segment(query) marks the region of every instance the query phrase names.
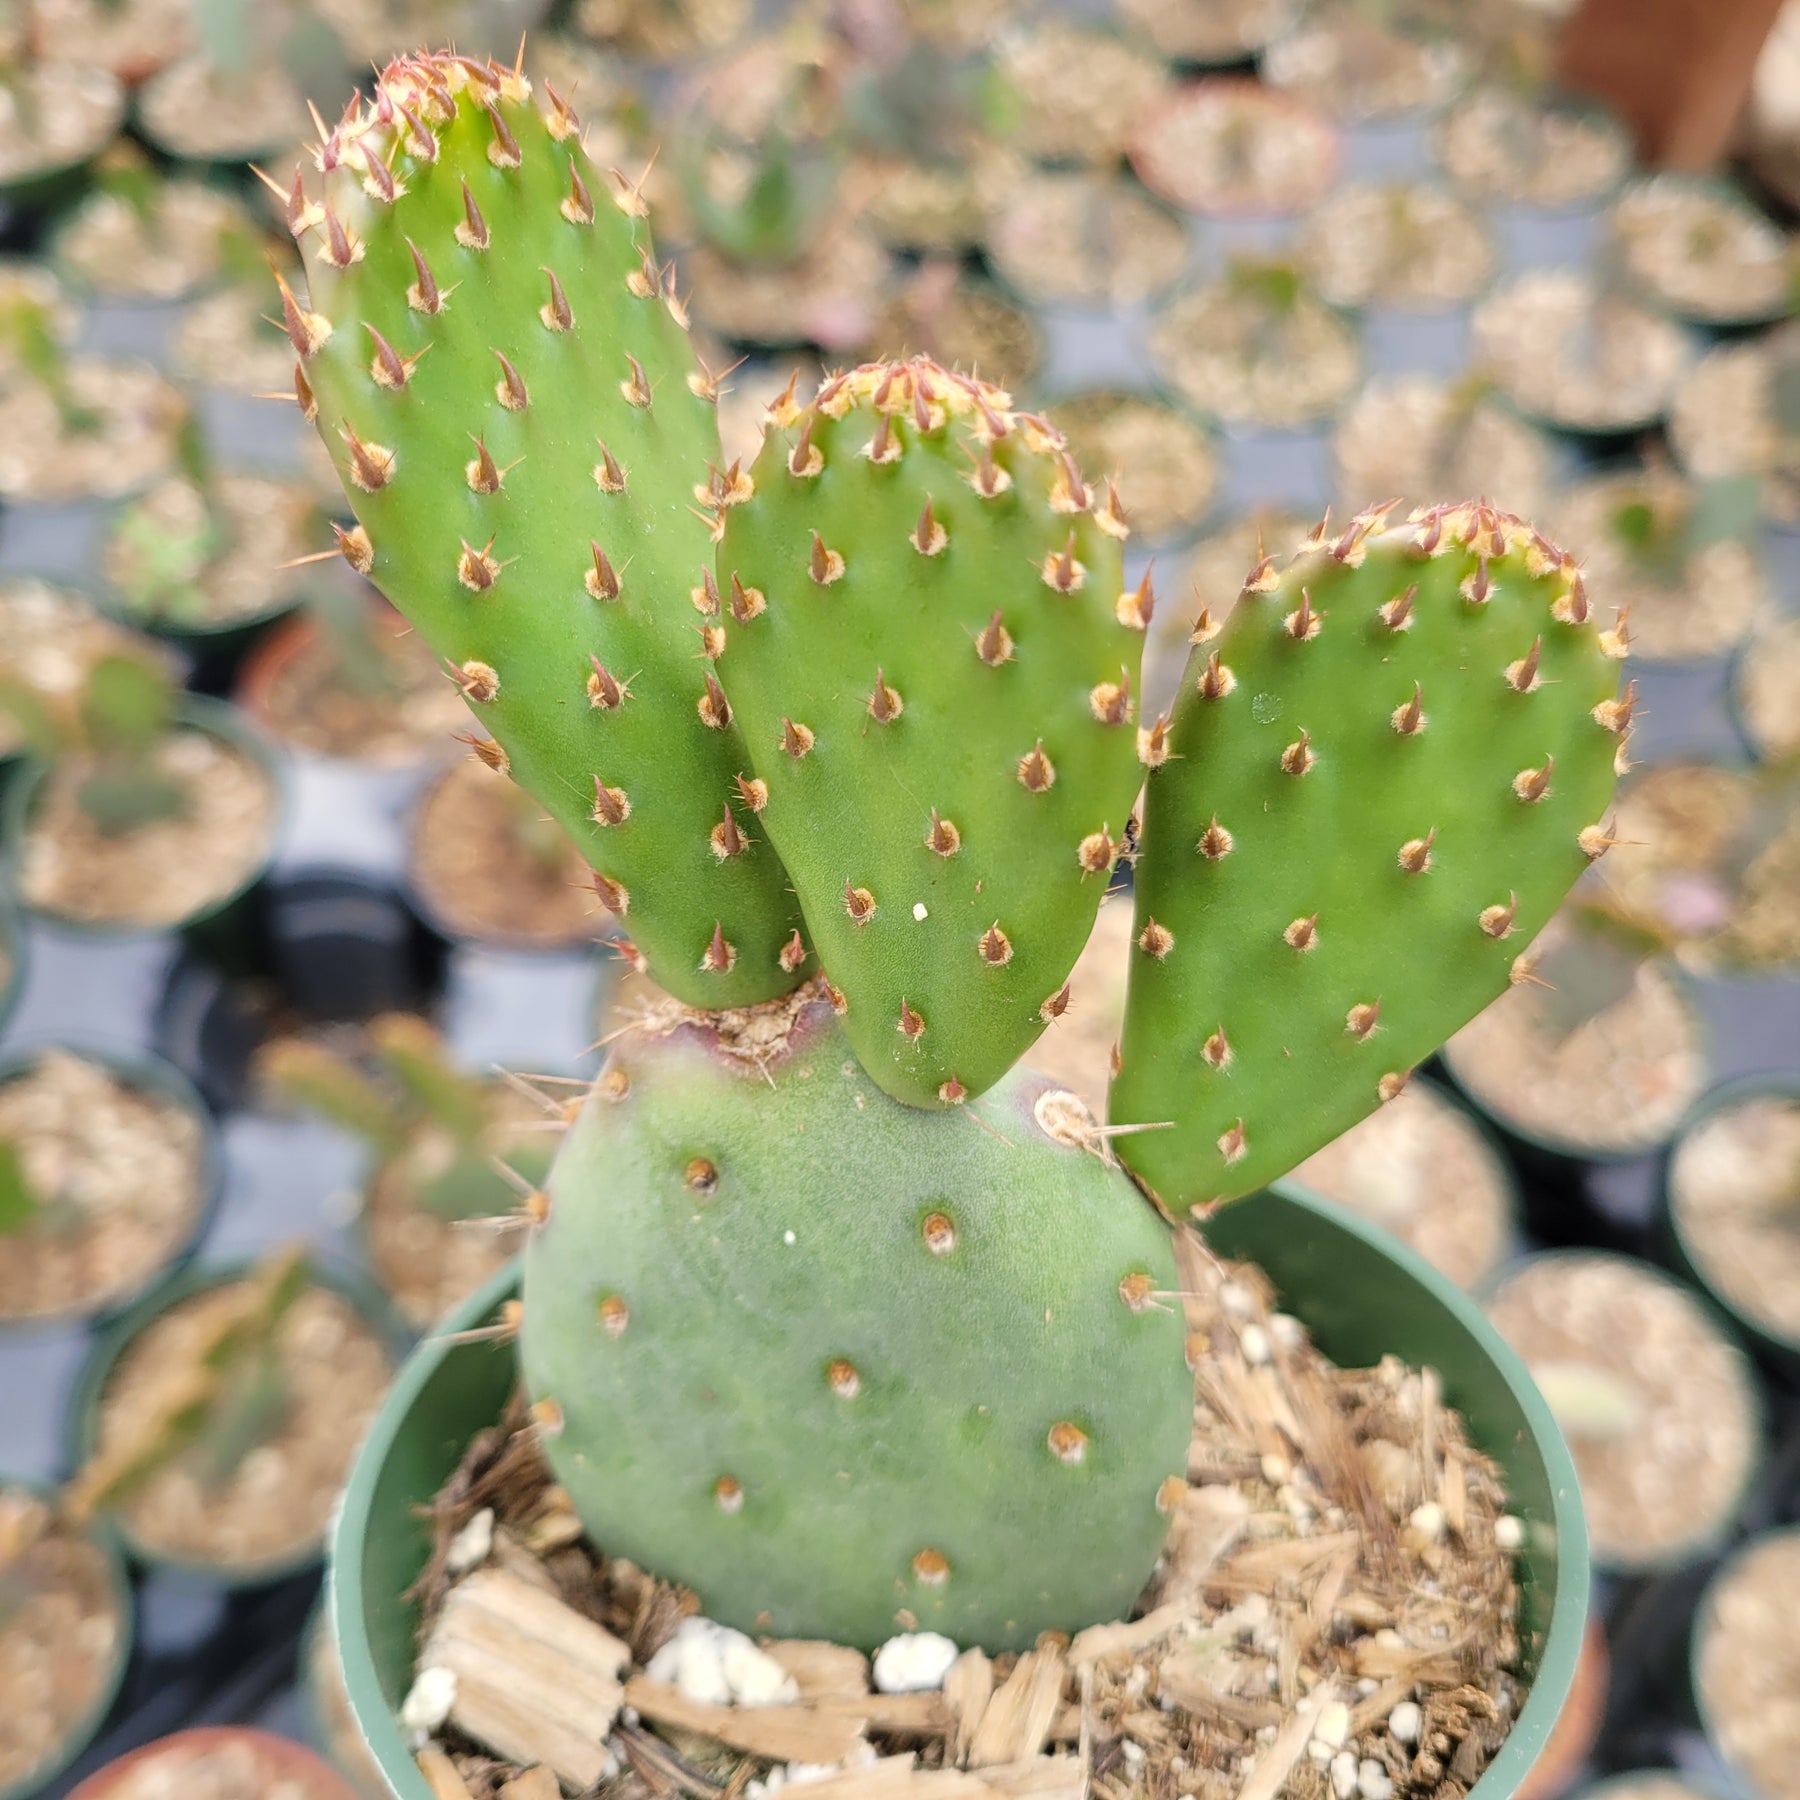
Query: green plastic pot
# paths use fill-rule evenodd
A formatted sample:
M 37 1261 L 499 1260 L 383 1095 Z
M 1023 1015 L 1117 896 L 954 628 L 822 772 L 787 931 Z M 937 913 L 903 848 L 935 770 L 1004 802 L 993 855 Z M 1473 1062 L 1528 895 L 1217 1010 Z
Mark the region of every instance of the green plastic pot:
M 1259 1262 L 1325 1353 L 1348 1366 L 1369 1366 L 1389 1352 L 1441 1374 L 1447 1403 L 1462 1411 L 1474 1443 L 1505 1469 L 1512 1508 L 1529 1526 L 1520 1561 L 1520 1642 L 1532 1689 L 1511 1734 L 1469 1800 L 1506 1800 L 1519 1787 L 1546 1741 L 1574 1681 L 1588 1606 L 1589 1564 L 1574 1467 L 1551 1416 L 1520 1363 L 1469 1298 L 1385 1234 L 1286 1184 L 1221 1212 L 1205 1229 L 1211 1248 L 1222 1256 Z M 397 1800 L 434 1800 L 395 1721 L 414 1671 L 417 1608 L 408 1595 L 430 1552 L 430 1531 L 420 1512 L 459 1462 L 472 1436 L 497 1420 L 515 1384 L 514 1350 L 504 1343 L 459 1341 L 459 1335 L 488 1323 L 517 1291 L 517 1268 L 508 1268 L 468 1301 L 405 1365 L 366 1439 L 346 1491 L 330 1546 L 326 1598 L 354 1719 Z
M 46 1761 L 13 1783 L 0 1783 L 0 1800 L 29 1800 L 44 1793 L 89 1746 L 102 1728 L 117 1698 L 131 1656 L 135 1627 L 134 1598 L 120 1551 L 109 1533 L 91 1529 L 85 1534 L 106 1559 L 108 1588 L 121 1625 L 115 1652 L 93 1699 L 62 1742 Z M 57 1498 L 54 1491 L 36 1482 L 0 1475 L 0 1488 L 27 1492 L 53 1504 Z
M 1800 1329 L 1785 1331 L 1749 1312 L 1713 1281 L 1703 1260 L 1696 1256 L 1675 1204 L 1672 1183 L 1675 1157 L 1685 1136 L 1712 1116 L 1748 1100 L 1766 1097 L 1800 1100 L 1800 1074 L 1752 1076 L 1714 1088 L 1693 1110 L 1663 1157 L 1659 1198 L 1663 1245 L 1671 1265 L 1697 1288 L 1744 1338 L 1757 1347 L 1775 1370 L 1792 1379 L 1800 1376 Z
M 105 941 L 156 936 L 168 931 L 193 936 L 229 957 L 254 937 L 255 892 L 266 874 L 280 840 L 288 805 L 287 780 L 276 752 L 242 714 L 224 702 L 207 696 L 183 695 L 176 712 L 176 724 L 206 732 L 252 759 L 269 779 L 275 797 L 268 838 L 260 859 L 232 890 L 166 927 L 75 918 L 26 906 L 26 910 L 75 935 Z M 42 763 L 27 763 L 0 796 L 0 848 L 10 877 L 16 883 L 24 839 L 47 772 Z
M 221 1266 L 189 1267 L 160 1284 L 100 1336 L 78 1373 L 70 1399 L 66 1430 L 70 1467 L 80 1467 L 97 1447 L 99 1406 L 103 1392 L 126 1348 L 156 1319 L 181 1301 L 248 1275 L 254 1265 L 247 1261 Z M 108 1514 L 112 1528 L 132 1562 L 145 1568 L 198 1577 L 215 1586 L 230 1589 L 257 1587 L 313 1570 L 322 1559 L 329 1525 L 320 1540 L 289 1554 L 258 1563 L 227 1566 L 163 1553 L 143 1544 L 119 1515 Z M 359 1273 L 337 1268 L 315 1253 L 310 1263 L 312 1282 L 342 1295 L 383 1340 L 397 1365 L 410 1338 L 379 1290 Z
M 121 1082 L 172 1103 L 200 1122 L 199 1203 L 188 1229 L 172 1247 L 167 1259 L 138 1286 L 85 1312 L 43 1314 L 16 1319 L 0 1316 L 0 1331 L 29 1330 L 79 1317 L 103 1321 L 129 1312 L 150 1292 L 187 1265 L 216 1215 L 223 1191 L 224 1169 L 217 1125 L 199 1092 L 175 1065 L 151 1052 L 118 1050 L 78 1040 L 54 1039 L 0 1051 L 0 1087 L 31 1070 L 46 1051 L 64 1050 L 81 1060 L 101 1066 Z M 4 1019 L 5 1005 L 0 1000 L 0 1020 Z

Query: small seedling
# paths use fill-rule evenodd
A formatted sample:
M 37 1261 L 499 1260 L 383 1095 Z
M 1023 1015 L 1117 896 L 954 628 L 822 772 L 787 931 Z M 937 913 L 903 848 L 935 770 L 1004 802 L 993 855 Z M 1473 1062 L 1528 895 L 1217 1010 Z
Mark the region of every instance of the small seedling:
M 16 290 L 0 299 L 0 351 L 48 394 L 55 405 L 64 431 L 72 436 L 97 431 L 103 422 L 101 413 L 76 399 L 70 381 L 70 354 L 51 304 Z
M 290 1103 L 320 1115 L 365 1141 L 379 1167 L 402 1176 L 423 1208 L 448 1221 L 502 1217 L 518 1209 L 521 1184 L 535 1188 L 546 1176 L 555 1141 L 547 1136 L 521 1141 L 505 1089 L 457 1069 L 434 1030 L 415 1015 L 389 1014 L 369 1026 L 372 1070 L 306 1039 L 289 1039 L 271 1046 L 262 1056 L 261 1073 L 272 1090 Z
M 279 1335 L 286 1318 L 313 1280 L 305 1249 L 290 1246 L 267 1257 L 225 1295 L 156 1406 L 111 1445 L 95 1453 L 76 1475 L 67 1492 L 68 1511 L 79 1521 L 126 1500 L 148 1480 L 178 1461 L 187 1461 L 207 1488 L 219 1488 L 235 1474 L 248 1454 L 278 1431 L 291 1403 L 290 1385 L 281 1364 Z
M 96 659 L 73 694 L 34 689 L 14 673 L 0 674 L 0 711 L 10 713 L 33 756 L 47 764 L 76 771 L 75 801 L 92 826 L 105 837 L 123 836 L 148 825 L 185 816 L 190 803 L 186 788 L 163 770 L 158 754 L 175 724 L 178 689 L 167 666 L 148 651 L 111 653 Z

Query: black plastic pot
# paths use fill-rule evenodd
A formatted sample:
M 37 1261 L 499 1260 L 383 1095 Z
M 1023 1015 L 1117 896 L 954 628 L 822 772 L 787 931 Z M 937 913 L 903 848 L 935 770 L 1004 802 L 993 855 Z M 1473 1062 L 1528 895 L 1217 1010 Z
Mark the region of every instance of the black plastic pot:
M 185 948 L 170 961 L 154 1005 L 149 1030 L 158 1053 L 183 1072 L 215 1110 L 224 1113 L 243 1106 L 249 1087 L 251 1062 L 267 1034 L 274 997 L 266 985 L 229 980 L 206 956 Z
M 134 605 L 105 574 L 106 553 L 111 533 L 130 504 L 127 500 L 109 523 L 109 530 L 95 550 L 100 567 L 94 578 L 94 596 L 101 609 L 125 628 L 151 636 L 172 648 L 193 666 L 196 684 L 206 691 L 227 692 L 247 653 L 273 624 L 295 613 L 305 600 L 311 570 L 294 570 L 288 580 L 256 609 L 217 620 L 181 619 Z M 297 479 L 291 470 L 252 468 L 241 471 L 291 483 Z M 316 522 L 325 548 L 330 548 L 325 515 L 321 509 Z
M 273 969 L 286 1002 L 312 1019 L 360 1020 L 391 1011 L 418 1011 L 437 991 L 443 979 L 445 947 L 441 938 L 425 926 L 396 887 L 356 870 L 314 866 L 270 881 L 269 930 Z

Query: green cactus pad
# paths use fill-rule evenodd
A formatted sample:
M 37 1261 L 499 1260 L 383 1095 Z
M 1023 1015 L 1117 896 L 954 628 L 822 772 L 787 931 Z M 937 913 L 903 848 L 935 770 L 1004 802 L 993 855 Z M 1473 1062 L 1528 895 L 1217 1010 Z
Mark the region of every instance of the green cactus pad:
M 798 919 L 774 851 L 744 832 L 729 855 L 721 843 L 747 756 L 708 658 L 717 642 L 708 600 L 716 499 L 734 477 L 717 469 L 716 383 L 691 350 L 672 274 L 655 263 L 635 190 L 588 164 L 574 114 L 548 91 L 541 108 L 518 73 L 446 55 L 390 64 L 372 101 L 355 105 L 322 146 L 323 201 L 296 187 L 288 211 L 309 275 L 306 304 L 283 292 L 299 397 L 336 457 L 359 524 L 342 538 L 345 556 L 387 594 L 440 656 L 493 741 L 483 757 L 527 787 L 571 834 L 597 872 L 595 885 L 668 988 L 700 1006 L 740 1005 L 784 991 L 799 978 L 780 958 Z
M 749 741 L 761 825 L 789 870 L 823 967 L 848 1004 L 844 1031 L 881 1088 L 912 1105 L 954 1104 L 996 1082 L 1068 1001 L 1061 988 L 1093 922 L 1141 778 L 1133 719 L 1148 590 L 1123 591 L 1120 542 L 1126 530 L 1111 491 L 1091 492 L 1052 427 L 1011 409 L 1005 393 L 920 360 L 865 366 L 829 381 L 808 407 L 779 402 L 749 487 L 726 511 L 718 574 L 731 618 L 720 669 Z
M 1334 538 L 1321 527 L 1286 564 L 1263 558 L 1222 630 L 1202 621 L 1164 748 L 1147 781 L 1129 1003 L 1109 1115 L 1115 1124 L 1164 1126 L 1122 1136 L 1119 1149 L 1141 1181 L 1168 1206 L 1200 1207 L 1261 1188 L 1399 1090 L 1411 1068 L 1525 971 L 1519 958 L 1574 880 L 1609 843 L 1605 822 L 1633 702 L 1614 698 L 1625 636 L 1595 623 L 1574 561 L 1514 517 L 1472 505 L 1421 510 L 1398 529 L 1367 513 Z
M 859 1069 L 817 981 L 797 995 L 748 1012 L 702 1017 L 670 1007 L 621 1042 L 562 1146 L 549 1183 L 550 1212 L 525 1251 L 521 1361 L 547 1456 L 596 1544 L 693 1588 L 709 1616 L 753 1633 L 824 1638 L 869 1648 L 914 1625 L 993 1650 L 1030 1646 L 1038 1632 L 1122 1617 L 1150 1576 L 1167 1529 L 1161 1484 L 1184 1474 L 1194 1405 L 1169 1231 L 1106 1154 L 1086 1109 L 1039 1076 L 1014 1075 L 976 1108 L 946 1116 L 894 1104 Z

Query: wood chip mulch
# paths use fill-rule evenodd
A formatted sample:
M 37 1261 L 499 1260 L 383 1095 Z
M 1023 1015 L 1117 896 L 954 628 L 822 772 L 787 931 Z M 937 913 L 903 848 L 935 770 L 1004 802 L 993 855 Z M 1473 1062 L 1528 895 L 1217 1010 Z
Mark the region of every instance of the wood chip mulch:
M 1197 1402 L 1187 1487 L 1173 1496 L 1170 1545 L 1136 1616 L 991 1659 L 966 1648 L 939 1692 L 871 1693 L 867 1658 L 839 1645 L 790 1641 L 763 1645 L 797 1682 L 797 1703 L 756 1708 L 700 1704 L 642 1671 L 699 1599 L 590 1545 L 543 1461 L 521 1402 L 477 1437 L 429 1510 L 435 1547 L 413 1595 L 422 1605 L 420 1670 L 456 1676 L 448 1718 L 415 1736 L 421 1768 L 440 1800 L 550 1800 L 559 1791 L 622 1800 L 753 1800 L 798 1784 L 815 1800 L 973 1800 L 1033 1795 L 1075 1800 L 1461 1800 L 1497 1751 L 1522 1700 L 1514 1556 L 1523 1528 L 1507 1514 L 1499 1470 L 1471 1446 L 1434 1373 L 1385 1359 L 1372 1370 L 1340 1370 L 1318 1354 L 1254 1268 L 1222 1265 L 1190 1234 L 1179 1245 Z

